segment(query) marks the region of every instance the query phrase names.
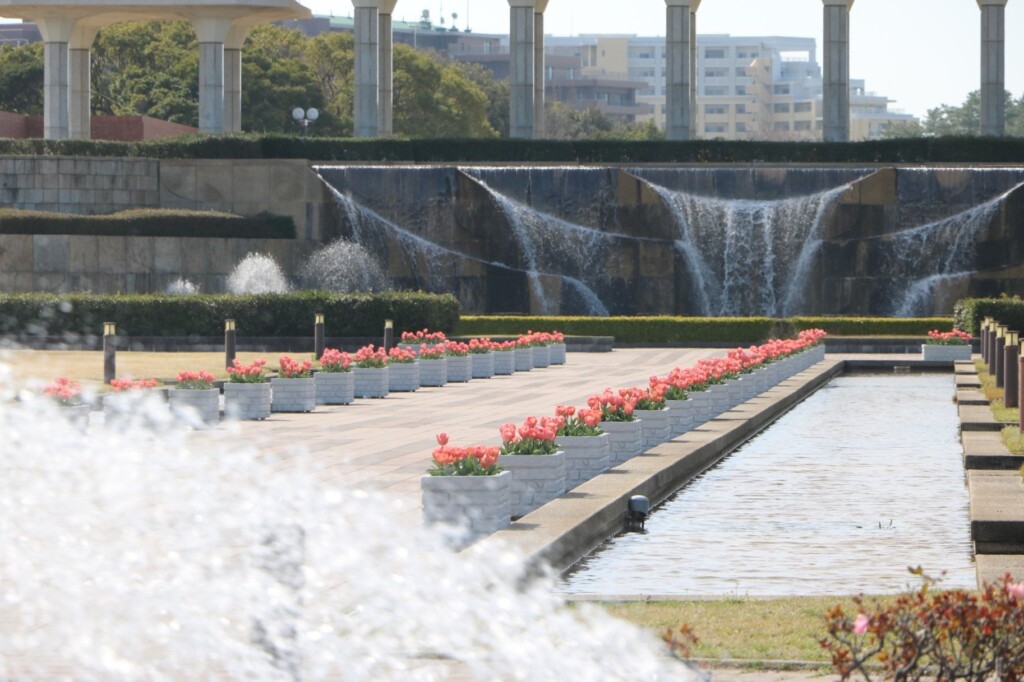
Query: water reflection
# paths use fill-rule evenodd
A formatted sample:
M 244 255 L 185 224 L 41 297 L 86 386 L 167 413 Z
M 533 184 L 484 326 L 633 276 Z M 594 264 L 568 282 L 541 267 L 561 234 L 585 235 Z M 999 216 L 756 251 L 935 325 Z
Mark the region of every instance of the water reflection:
M 899 592 L 911 582 L 906 567 L 920 565 L 933 575 L 946 570 L 945 587 L 975 587 L 975 575 L 969 531 L 968 503 L 950 375 L 852 375 L 837 379 L 678 493 L 648 519 L 646 535 L 630 534 L 614 538 L 567 577 L 565 589 L 569 593 L 615 595 L 810 595 Z

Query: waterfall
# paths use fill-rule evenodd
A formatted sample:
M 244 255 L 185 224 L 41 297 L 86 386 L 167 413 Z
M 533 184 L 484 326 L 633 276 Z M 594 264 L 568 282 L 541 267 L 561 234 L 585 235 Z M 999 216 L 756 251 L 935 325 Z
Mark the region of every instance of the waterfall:
M 559 272 L 548 272 L 538 269 L 538 259 L 533 256 L 527 258 L 528 269 L 520 269 L 502 262 L 484 260 L 434 243 L 405 229 L 355 201 L 348 195 L 325 183 L 350 223 L 353 239 L 374 254 L 383 262 L 388 262 L 388 240 L 397 241 L 402 251 L 402 257 L 412 273 L 416 273 L 418 286 L 437 292 L 447 292 L 456 295 L 451 279 L 458 261 L 470 261 L 497 268 L 526 274 L 534 295 L 542 303 L 544 315 L 559 313 L 558 306 L 552 307 L 541 282 L 543 276 L 558 278 L 572 289 L 586 309 L 586 315 L 609 316 L 608 308 L 592 289 L 579 279 Z
M 734 200 L 713 198 L 677 191 L 643 180 L 662 198 L 675 217 L 679 234 L 676 246 L 687 263 L 695 292 L 704 314 L 718 316 L 764 315 L 779 316 L 790 313 L 801 301 L 814 256 L 821 245 L 821 229 L 847 185 L 812 195 L 772 201 Z

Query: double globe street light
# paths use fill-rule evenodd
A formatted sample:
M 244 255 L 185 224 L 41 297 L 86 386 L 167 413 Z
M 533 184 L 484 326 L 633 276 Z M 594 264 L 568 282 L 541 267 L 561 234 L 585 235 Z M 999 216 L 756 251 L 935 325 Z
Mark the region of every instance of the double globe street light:
M 310 124 L 315 122 L 319 117 L 319 111 L 315 108 L 304 109 L 301 107 L 295 107 L 292 111 L 292 118 L 300 127 L 302 136 L 308 134 L 308 128 Z

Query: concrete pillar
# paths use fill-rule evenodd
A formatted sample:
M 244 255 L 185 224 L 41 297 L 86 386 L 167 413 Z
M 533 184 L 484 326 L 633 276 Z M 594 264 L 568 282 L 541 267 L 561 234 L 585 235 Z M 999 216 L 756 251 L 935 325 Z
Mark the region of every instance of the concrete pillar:
M 354 26 L 355 51 L 354 58 L 355 83 L 354 94 L 354 136 L 359 137 L 377 137 L 379 133 L 379 12 L 380 0 L 352 0 L 355 9 Z
M 850 137 L 850 87 L 849 64 L 849 13 L 855 0 L 824 0 L 824 15 L 823 114 L 823 139 L 827 142 L 847 142 Z
M 981 79 L 980 102 L 981 134 L 987 136 L 1004 136 L 1005 130 L 1005 8 L 1007 0 L 977 0 L 981 13 Z
M 241 120 L 242 100 L 241 96 L 242 78 L 242 50 L 225 48 L 223 53 L 224 79 L 224 101 L 222 131 L 228 133 L 234 133 L 241 132 Z
M 696 89 L 696 34 L 695 19 L 700 0 L 666 0 L 666 138 L 670 140 L 687 140 L 696 137 L 694 132 Z
M 69 49 L 69 105 L 68 126 L 70 139 L 87 140 L 91 138 L 91 51 L 87 49 Z
M 510 136 L 514 138 L 532 139 L 534 135 L 535 107 L 535 0 L 509 0 L 510 10 Z
M 379 114 L 378 132 L 380 136 L 393 136 L 393 12 L 398 0 L 384 0 L 380 6 L 379 15 Z
M 67 139 L 69 135 L 69 51 L 67 42 L 44 42 L 44 97 L 43 130 L 45 139 Z
M 218 134 L 225 130 L 224 123 L 225 87 L 224 47 L 231 27 L 231 19 L 202 17 L 193 19 L 192 23 L 196 31 L 199 53 L 199 128 L 201 132 Z
M 536 0 L 534 11 L 534 139 L 542 139 L 546 137 L 545 91 L 546 85 L 544 31 L 544 13 L 549 0 Z

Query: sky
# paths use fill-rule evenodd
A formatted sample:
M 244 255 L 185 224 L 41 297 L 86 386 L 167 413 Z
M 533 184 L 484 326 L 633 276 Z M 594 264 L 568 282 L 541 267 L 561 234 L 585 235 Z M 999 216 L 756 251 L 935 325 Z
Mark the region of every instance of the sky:
M 960 105 L 980 84 L 980 12 L 975 0 L 857 0 L 851 11 L 851 78 L 866 80 L 867 91 L 885 95 L 896 102 L 889 107 L 919 116 L 942 104 Z M 699 34 L 714 34 L 812 37 L 817 40 L 820 63 L 823 17 L 821 0 L 703 0 L 696 18 Z M 550 0 L 545 16 L 545 32 L 550 35 L 627 34 L 662 37 L 665 33 L 665 4 L 663 0 Z M 450 27 L 452 12 L 459 14 L 455 24 L 459 29 L 468 26 L 476 33 L 508 34 L 509 8 L 507 0 L 399 0 L 393 15 L 399 20 L 415 21 L 426 8 L 434 20 L 443 15 Z M 1024 96 L 1024 2 L 1019 0 L 1006 5 L 1006 85 L 1016 97 Z M 352 15 L 351 1 L 299 0 L 316 14 Z

